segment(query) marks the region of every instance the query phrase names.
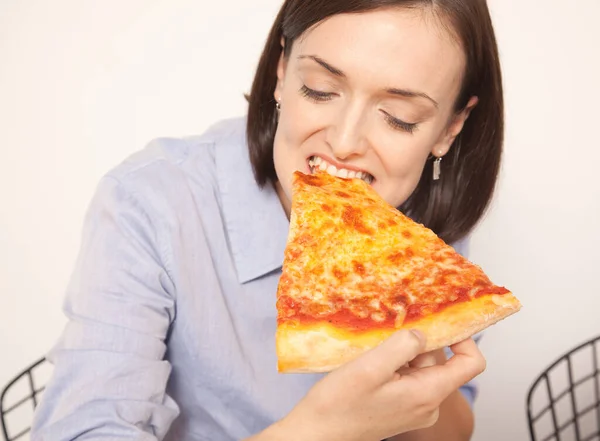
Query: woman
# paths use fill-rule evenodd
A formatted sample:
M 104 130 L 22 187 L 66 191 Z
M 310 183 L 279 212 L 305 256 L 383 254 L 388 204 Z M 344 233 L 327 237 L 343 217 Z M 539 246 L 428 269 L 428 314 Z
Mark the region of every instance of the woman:
M 278 375 L 273 341 L 276 323 L 275 294 L 287 237 L 292 171 L 310 172 L 309 162 L 319 161 L 329 173 L 367 180 L 385 199 L 435 231 L 448 242 L 459 246 L 480 218 L 492 196 L 501 155 L 503 124 L 502 86 L 496 44 L 487 6 L 481 0 L 287 0 L 277 17 L 265 47 L 251 91 L 247 118 L 223 122 L 195 138 L 157 140 L 110 172 L 100 183 L 86 218 L 81 252 L 64 306 L 70 322 L 50 356 L 56 370 L 36 414 L 32 439 L 50 441 L 82 439 L 255 440 L 468 440 L 474 422 L 470 407 L 474 390 L 471 380 L 484 370 L 485 361 L 472 339 L 453 345 L 450 361 L 441 351 L 421 355 L 424 337 L 409 331 L 399 332 L 375 349 L 327 375 Z

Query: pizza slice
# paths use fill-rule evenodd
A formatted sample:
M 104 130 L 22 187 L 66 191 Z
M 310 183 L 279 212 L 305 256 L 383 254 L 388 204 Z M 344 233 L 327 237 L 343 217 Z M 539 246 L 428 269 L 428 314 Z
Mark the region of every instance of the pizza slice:
M 465 339 L 518 311 L 522 305 L 508 289 L 493 284 L 482 270 L 459 254 L 429 229 L 415 222 L 387 203 L 363 180 L 334 177 L 324 172 L 311 175 L 296 172 L 294 176 L 290 230 L 277 292 L 277 314 L 276 348 L 279 372 L 328 372 L 349 361 L 380 343 L 402 327 L 420 329 L 427 337 L 427 351 L 441 348 Z

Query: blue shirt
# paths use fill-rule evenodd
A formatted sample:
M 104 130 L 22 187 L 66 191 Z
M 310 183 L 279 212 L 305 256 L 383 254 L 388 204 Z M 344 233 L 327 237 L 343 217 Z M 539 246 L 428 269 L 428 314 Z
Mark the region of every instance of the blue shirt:
M 224 121 L 197 137 L 156 140 L 105 175 L 100 182 L 85 219 L 80 255 L 67 291 L 64 309 L 69 320 L 61 336 L 47 357 L 55 364 L 54 374 L 36 411 L 32 432 L 32 440 L 56 441 L 79 440 L 238 440 L 259 432 L 288 413 L 322 374 L 278 374 L 274 341 L 276 326 L 276 290 L 290 223 L 273 188 L 259 189 L 254 180 L 245 141 L 245 118 Z M 473 383 L 461 388 L 471 403 L 475 392 Z

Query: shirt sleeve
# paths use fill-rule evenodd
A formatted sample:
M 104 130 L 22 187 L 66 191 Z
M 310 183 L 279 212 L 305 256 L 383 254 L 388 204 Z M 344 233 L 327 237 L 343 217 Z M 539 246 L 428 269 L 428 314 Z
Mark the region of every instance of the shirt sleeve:
M 100 183 L 86 215 L 80 252 L 67 292 L 64 307 L 68 321 L 58 341 L 47 357 L 54 366 L 54 372 L 35 414 L 32 429 L 32 441 L 101 440 L 161 440 L 180 411 L 165 391 L 172 366 L 163 359 L 166 351 L 166 336 L 175 313 L 174 288 L 165 265 L 165 249 L 156 220 L 150 218 L 138 199 L 113 178 L 105 177 Z

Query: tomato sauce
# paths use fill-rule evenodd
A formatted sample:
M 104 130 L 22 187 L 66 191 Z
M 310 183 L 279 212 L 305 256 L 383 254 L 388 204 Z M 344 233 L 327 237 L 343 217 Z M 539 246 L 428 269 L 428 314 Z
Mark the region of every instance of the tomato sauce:
M 344 301 L 340 298 L 333 298 L 331 302 L 339 307 L 337 312 L 329 314 L 322 310 L 323 306 L 311 309 L 310 313 L 302 313 L 300 305 L 290 297 L 283 295 L 276 301 L 279 312 L 278 323 L 293 321 L 300 323 L 310 324 L 327 322 L 339 328 L 343 328 L 352 331 L 360 331 L 376 329 L 394 329 L 397 315 L 395 311 L 387 308 L 382 304 L 379 311 L 375 311 L 367 305 L 370 299 L 356 299 L 351 303 L 354 308 L 362 311 L 379 313 L 383 315 L 383 321 L 374 320 L 370 315 L 364 318 L 358 316 L 347 308 L 339 305 Z M 423 317 L 438 313 L 452 305 L 470 301 L 467 288 L 458 288 L 454 294 L 455 300 L 441 303 L 418 303 L 407 305 L 404 296 L 397 301 L 406 305 L 406 313 L 403 323 L 405 324 L 417 321 Z M 482 289 L 473 297 L 477 298 L 487 295 L 502 295 L 510 292 L 504 287 L 487 287 Z

